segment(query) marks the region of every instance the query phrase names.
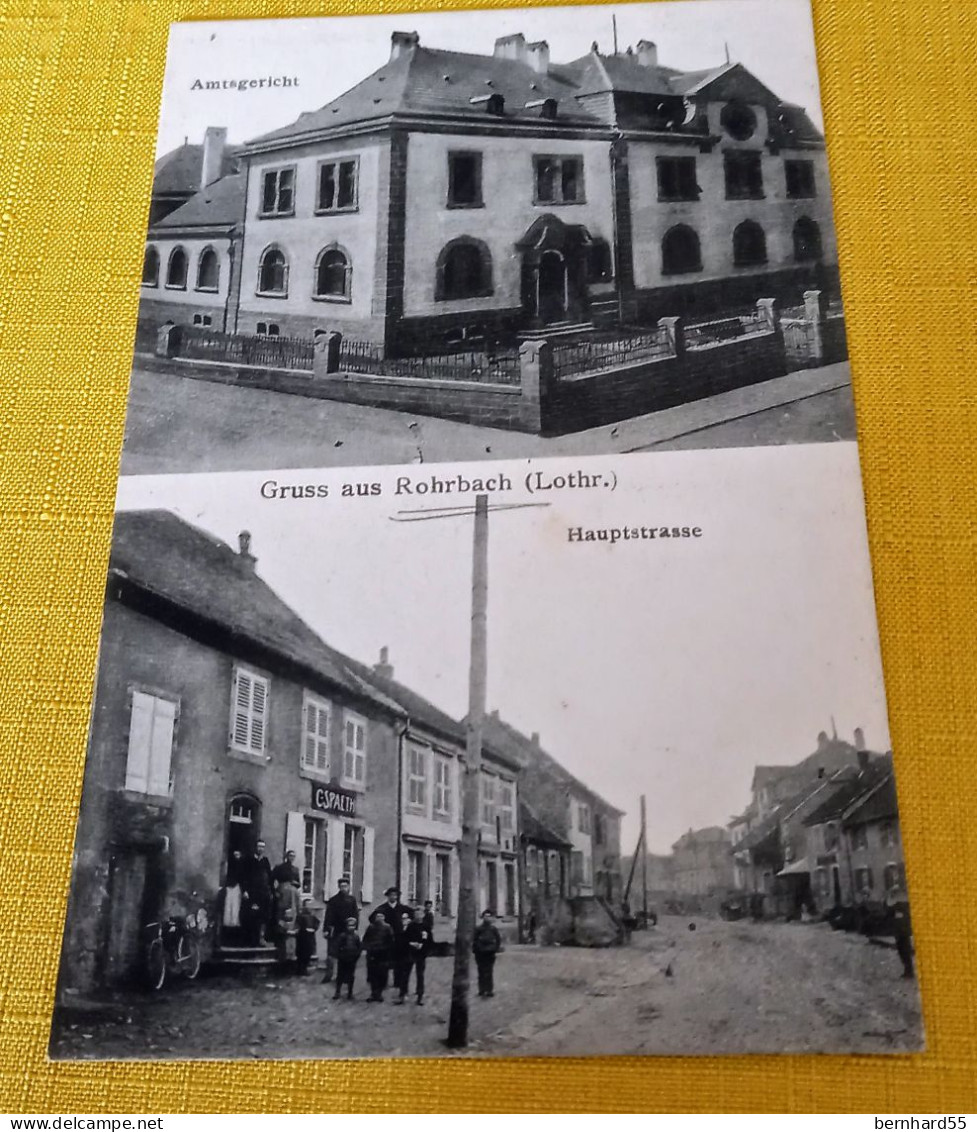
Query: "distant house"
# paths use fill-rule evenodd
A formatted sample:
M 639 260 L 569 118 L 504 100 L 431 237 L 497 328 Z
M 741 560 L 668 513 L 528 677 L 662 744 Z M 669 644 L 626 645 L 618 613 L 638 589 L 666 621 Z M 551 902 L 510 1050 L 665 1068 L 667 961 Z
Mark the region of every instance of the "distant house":
M 589 52 L 565 63 L 551 60 L 549 46 L 516 33 L 497 39 L 490 54 L 463 53 L 424 46 L 415 32 L 393 32 L 389 60 L 335 100 L 245 144 L 237 155 L 246 174 L 239 285 L 213 294 L 215 310 L 203 313 L 182 302 L 179 271 L 168 272 L 170 290 L 146 295 L 145 317 L 159 317 L 153 298 L 183 324 L 197 314 L 243 334 L 312 338 L 316 330 L 335 330 L 394 354 L 544 329 L 655 322 L 661 316 L 745 306 L 766 295 L 797 300 L 805 287 L 837 288 L 836 252 L 824 139 L 802 108 L 783 101 L 740 63 L 686 73 L 661 63 L 650 39 L 619 53 Z M 203 194 L 213 187 L 215 136 L 200 158 L 186 145 L 159 170 L 159 206 L 177 207 L 202 164 Z M 151 248 L 165 240 L 164 213 L 155 206 L 148 240 Z M 230 276 L 229 250 L 215 246 L 221 266 Z M 193 241 L 184 230 L 172 238 Z
M 240 147 L 227 144 L 227 130 L 222 127 L 207 127 L 202 145 L 188 141 L 158 158 L 155 164 L 149 223 L 150 228 L 189 200 L 197 193 L 230 174 L 237 172 Z
M 733 885 L 733 864 L 730 854 L 730 838 L 728 832 L 720 827 L 709 827 L 697 830 L 690 830 L 673 844 L 670 874 L 672 892 L 684 896 L 704 896 L 726 893 Z

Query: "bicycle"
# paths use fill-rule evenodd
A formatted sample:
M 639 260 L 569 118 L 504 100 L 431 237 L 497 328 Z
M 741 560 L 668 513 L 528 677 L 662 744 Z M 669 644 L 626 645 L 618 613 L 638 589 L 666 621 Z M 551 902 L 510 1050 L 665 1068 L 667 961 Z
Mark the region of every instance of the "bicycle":
M 201 965 L 201 953 L 198 934 L 206 929 L 206 913 L 201 909 L 186 916 L 173 916 L 168 919 L 147 924 L 145 930 L 148 940 L 145 957 L 145 972 L 148 985 L 151 990 L 158 991 L 165 985 L 168 975 L 179 975 L 189 980 L 197 979 Z

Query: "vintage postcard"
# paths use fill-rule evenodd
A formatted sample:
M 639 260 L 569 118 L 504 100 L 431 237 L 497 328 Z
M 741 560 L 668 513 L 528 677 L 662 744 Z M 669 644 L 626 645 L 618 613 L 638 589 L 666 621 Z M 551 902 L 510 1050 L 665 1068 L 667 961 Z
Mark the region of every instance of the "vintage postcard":
M 122 469 L 125 474 L 555 456 L 854 439 L 854 418 L 813 36 L 808 0 L 713 0 L 706 2 L 481 11 L 343 19 L 177 24 L 172 31 L 165 79 Z
M 94 704 L 50 1048 L 52 1058 L 240 1058 L 909 1052 L 924 1046 L 903 845 L 879 654 L 810 10 L 797 0 L 699 0 L 695 2 L 175 25 L 171 33 Z

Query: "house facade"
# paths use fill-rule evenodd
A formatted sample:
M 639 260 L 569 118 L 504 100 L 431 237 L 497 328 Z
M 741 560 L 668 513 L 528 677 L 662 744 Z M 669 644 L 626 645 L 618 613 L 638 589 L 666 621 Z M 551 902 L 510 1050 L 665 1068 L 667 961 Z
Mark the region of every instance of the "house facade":
M 220 899 L 229 860 L 234 851 L 247 855 L 262 838 L 273 865 L 294 849 L 303 891 L 319 909 L 344 875 L 363 905 L 376 900 L 379 885 L 396 873 L 398 739 L 404 712 L 319 638 L 261 581 L 245 534 L 237 551 L 167 512 L 130 512 L 117 516 L 106 599 L 98 677 L 63 952 L 62 985 L 84 990 L 128 981 L 139 974 L 146 923 L 203 906 L 212 929 L 205 948 L 220 944 Z
M 700 830 L 690 830 L 673 845 L 670 876 L 672 890 L 677 894 L 687 896 L 705 896 L 725 893 L 733 884 L 733 864 L 730 852 L 730 839 L 726 830 L 720 827 L 708 827 Z
M 596 48 L 569 63 L 551 62 L 548 45 L 516 34 L 497 39 L 492 54 L 466 54 L 425 47 L 416 33 L 394 32 L 389 62 L 332 102 L 242 146 L 243 212 L 239 283 L 215 295 L 226 329 L 250 335 L 276 334 L 311 339 L 317 331 L 334 330 L 390 353 L 409 353 L 474 341 L 501 340 L 534 330 L 655 322 L 661 316 L 741 306 L 770 295 L 798 300 L 805 287 L 836 288 L 836 253 L 824 140 L 801 108 L 783 102 L 739 63 L 688 73 L 659 64 L 656 45 L 646 40 L 622 53 L 603 54 Z M 178 323 L 188 318 L 173 290 L 152 296 L 163 308 L 146 306 L 146 317 L 170 311 Z M 220 210 L 198 193 L 201 220 Z M 151 245 L 164 237 L 159 223 L 150 232 Z

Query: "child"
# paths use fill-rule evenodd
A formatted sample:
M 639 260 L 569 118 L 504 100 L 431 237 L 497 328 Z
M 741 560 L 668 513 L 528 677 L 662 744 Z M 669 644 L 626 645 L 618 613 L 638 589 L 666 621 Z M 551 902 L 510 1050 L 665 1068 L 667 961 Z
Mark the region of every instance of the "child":
M 497 954 L 503 950 L 501 936 L 494 924 L 492 911 L 486 909 L 482 915 L 482 921 L 475 929 L 473 947 L 478 973 L 478 993 L 480 997 L 494 997 L 494 967 Z
M 363 936 L 363 947 L 367 956 L 367 976 L 371 991 L 370 1002 L 382 1002 L 388 979 L 389 965 L 393 954 L 395 939 L 393 929 L 387 922 L 383 910 L 377 910 Z
M 334 1000 L 339 999 L 343 985 L 347 986 L 347 999 L 352 1001 L 356 966 L 363 946 L 357 931 L 357 921 L 355 917 L 348 917 L 345 923 L 345 928 L 334 938 L 334 949 L 337 962 L 337 970 Z
M 302 900 L 301 909 L 296 919 L 297 936 L 296 941 L 296 959 L 298 972 L 301 976 L 307 974 L 312 961 L 316 956 L 316 934 L 320 921 L 314 914 L 311 907 L 312 901 L 307 897 Z
M 409 976 L 411 965 L 415 971 L 417 1004 L 422 1006 L 425 987 L 425 976 L 426 960 L 431 943 L 430 934 L 426 926 L 426 917 L 419 909 L 415 909 L 413 921 L 405 926 L 403 935 L 407 946 L 407 974 L 402 983 L 401 990 L 402 1000 L 408 993 Z

